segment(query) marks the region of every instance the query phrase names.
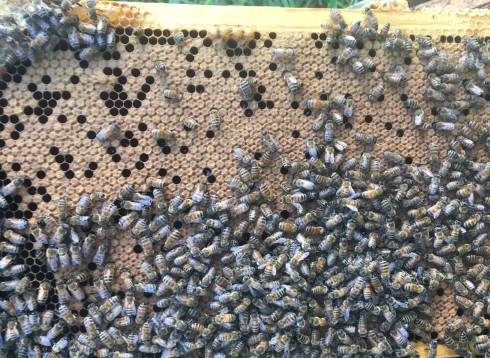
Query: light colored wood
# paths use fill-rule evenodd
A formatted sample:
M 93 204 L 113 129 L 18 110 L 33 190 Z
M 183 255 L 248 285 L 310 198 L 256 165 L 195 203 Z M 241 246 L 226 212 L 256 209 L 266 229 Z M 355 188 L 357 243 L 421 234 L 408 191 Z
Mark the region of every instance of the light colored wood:
M 173 4 L 136 3 L 126 3 L 120 2 L 120 6 L 128 6 L 136 8 L 145 14 L 145 22 L 173 27 L 194 25 L 207 26 L 236 26 L 278 31 L 318 31 L 319 26 L 328 19 L 330 9 L 287 8 L 267 7 L 213 6 Z M 380 24 L 389 22 L 393 28 L 398 28 L 415 33 L 421 33 L 463 35 L 475 34 L 490 35 L 490 12 L 483 10 L 432 10 L 415 12 L 408 10 L 386 10 L 382 8 L 374 10 Z M 340 11 L 349 24 L 359 20 L 359 14 L 364 10 L 357 10 L 341 9 Z M 102 6 L 115 3 L 101 2 Z

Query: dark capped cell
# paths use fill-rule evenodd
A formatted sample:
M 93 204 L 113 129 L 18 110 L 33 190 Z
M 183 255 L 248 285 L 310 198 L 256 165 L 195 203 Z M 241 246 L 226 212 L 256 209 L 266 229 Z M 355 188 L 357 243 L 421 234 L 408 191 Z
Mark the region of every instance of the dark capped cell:
M 71 98 L 71 93 L 68 91 L 62 91 L 62 94 L 61 95 L 64 100 L 67 100 Z
M 41 81 L 45 84 L 49 84 L 51 81 L 51 77 L 48 75 L 43 75 L 41 79 Z
M 112 161 L 116 163 L 121 161 L 121 156 L 118 154 L 114 154 L 111 159 L 112 159 Z
M 28 116 L 29 116 L 34 113 L 34 111 L 31 106 L 28 106 L 24 107 L 24 114 Z
M 226 55 L 229 57 L 233 57 L 234 55 L 234 51 L 231 49 L 227 49 L 226 51 Z
M 13 171 L 17 171 L 16 172 L 21 170 L 21 165 L 18 163 L 13 163 L 11 167 Z
M 45 178 L 46 175 L 44 171 L 40 170 L 36 173 L 37 178 L 41 179 Z
M 47 203 L 51 201 L 51 196 L 52 195 L 46 194 L 42 196 L 42 200 Z
M 81 60 L 79 63 L 79 66 L 83 69 L 89 68 L 88 67 L 89 64 L 88 61 L 85 60 Z
M 191 84 L 189 84 L 186 89 L 187 89 L 187 92 L 192 93 L 196 92 L 195 91 L 195 86 Z
M 59 123 L 66 123 L 67 121 L 67 117 L 65 115 L 61 114 L 60 114 L 57 119 Z
M 315 47 L 319 49 L 321 49 L 323 46 L 323 42 L 321 41 L 316 41 L 315 43 Z
M 109 93 L 105 91 L 101 92 L 99 97 L 104 101 L 106 101 L 109 97 Z
M 213 74 L 214 73 L 210 70 L 205 70 L 204 72 L 204 76 L 207 78 L 211 78 Z
M 384 128 L 387 130 L 391 130 L 392 128 L 392 123 L 388 122 L 384 124 Z
M 200 94 L 204 92 L 205 91 L 205 87 L 202 85 L 197 85 L 196 88 L 196 92 Z
M 175 184 L 180 184 L 181 180 L 180 176 L 175 176 L 172 178 L 172 182 Z
M 127 35 L 123 35 L 119 37 L 119 41 L 123 44 L 128 44 L 129 40 L 129 37 Z
M 35 92 L 37 89 L 37 85 L 34 83 L 29 83 L 27 87 L 30 92 Z
M 150 45 L 156 45 L 158 41 L 156 37 L 150 37 L 149 40 Z
M 109 67 L 104 67 L 103 69 L 103 73 L 108 76 L 109 76 L 113 74 L 113 70 Z
M 230 76 L 230 72 L 228 70 L 224 70 L 222 73 L 222 77 L 225 78 L 229 78 Z
M 206 47 L 210 47 L 212 44 L 212 40 L 209 38 L 205 38 L 203 41 L 203 45 Z
M 164 146 L 163 146 L 161 150 L 163 154 L 170 154 L 171 152 L 171 147 L 166 145 Z
M 144 153 L 143 152 L 140 156 L 140 161 L 145 162 L 146 162 L 150 159 L 149 158 L 148 154 Z
M 80 81 L 78 76 L 76 75 L 72 75 L 70 78 L 71 83 L 74 84 L 78 84 L 79 82 Z
M 135 68 L 134 67 L 131 71 L 132 76 L 137 77 L 139 77 L 141 75 L 141 71 L 139 69 Z
M 315 73 L 315 77 L 319 80 L 321 80 L 323 77 L 323 73 L 320 71 L 316 71 Z
M 239 76 L 242 78 L 246 78 L 247 76 L 247 71 L 244 70 L 239 72 Z
M 162 176 L 166 176 L 167 172 L 168 171 L 164 168 L 160 168 L 158 172 L 158 175 L 164 177 Z
M 112 72 L 114 76 L 118 77 L 122 75 L 122 70 L 118 67 L 116 67 L 112 69 Z
M 38 91 L 37 91 L 35 93 L 34 91 L 33 98 L 37 100 L 43 99 L 41 98 L 43 97 L 42 92 Z
M 293 138 L 299 138 L 300 136 L 300 132 L 297 130 L 293 130 L 291 135 L 292 135 Z
M 251 117 L 253 115 L 253 111 L 249 108 L 245 110 L 244 113 L 246 117 Z
M 144 168 L 144 163 L 140 161 L 138 161 L 137 163 L 136 161 L 135 167 L 136 169 L 141 170 Z
M 238 57 L 239 56 L 241 56 L 243 52 L 241 48 L 238 47 L 234 49 L 234 55 Z
M 148 93 L 150 90 L 150 86 L 148 84 L 144 84 L 141 86 L 141 90 L 145 93 Z
M 139 142 L 136 138 L 132 138 L 130 141 L 130 145 L 133 147 L 137 147 L 139 143 Z
M 186 146 L 184 145 L 180 147 L 180 152 L 183 154 L 187 154 L 189 152 L 189 148 Z
M 19 139 L 20 136 L 19 132 L 15 131 L 12 131 L 10 135 L 11 139 L 15 140 Z
M 206 133 L 206 137 L 210 139 L 214 138 L 215 135 L 214 131 L 210 130 L 209 129 Z
M 113 51 L 112 54 L 112 59 L 115 60 L 119 60 L 120 58 L 120 53 L 117 51 Z
M 270 48 L 272 45 L 272 41 L 268 39 L 264 41 L 264 45 L 266 48 Z
M 293 101 L 291 102 L 291 106 L 294 110 L 295 109 L 299 108 L 299 103 L 297 101 Z

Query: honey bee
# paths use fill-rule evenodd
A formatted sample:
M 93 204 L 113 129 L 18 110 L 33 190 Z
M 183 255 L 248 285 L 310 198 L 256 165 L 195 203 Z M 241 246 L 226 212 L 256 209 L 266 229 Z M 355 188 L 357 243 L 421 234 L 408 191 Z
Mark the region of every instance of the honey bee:
M 168 88 L 163 90 L 163 95 L 166 100 L 173 101 L 181 101 L 183 97 L 183 96 L 180 92 L 175 89 L 170 89 Z
M 104 127 L 97 133 L 96 138 L 99 142 L 103 143 L 109 141 L 113 139 L 119 134 L 121 129 L 120 128 L 119 124 L 115 123 L 112 123 Z
M 355 140 L 365 145 L 372 145 L 376 144 L 377 140 L 377 137 L 373 135 L 366 134 L 361 132 L 357 132 L 354 137 Z
M 243 80 L 240 80 L 239 86 L 240 92 L 245 100 L 251 100 L 253 97 L 255 93 L 255 88 L 258 84 L 258 83 L 257 79 L 246 80 L 242 79 Z
M 157 64 L 156 62 L 155 68 L 156 72 L 161 75 L 165 74 L 167 69 L 166 64 L 162 62 L 158 62 Z
M 374 102 L 378 101 L 383 98 L 385 89 L 383 83 L 380 83 L 372 88 L 368 94 L 368 99 L 370 102 Z
M 302 81 L 298 80 L 290 71 L 284 71 L 282 75 L 284 80 L 286 83 L 289 92 L 292 93 L 297 93 L 300 88 L 301 88 L 303 84 Z
M 292 48 L 277 48 L 272 50 L 272 54 L 273 58 L 280 60 L 284 60 L 289 61 L 294 59 L 296 55 L 296 49 Z

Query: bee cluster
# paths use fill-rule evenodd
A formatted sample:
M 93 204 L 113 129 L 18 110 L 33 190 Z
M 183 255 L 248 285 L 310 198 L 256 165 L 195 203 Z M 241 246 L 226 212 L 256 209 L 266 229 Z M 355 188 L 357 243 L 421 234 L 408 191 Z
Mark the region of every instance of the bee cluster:
M 270 357 L 400 357 L 415 356 L 414 340 L 429 342 L 429 357 L 436 357 L 437 338 L 430 321 L 436 315 L 430 304 L 437 289 L 452 287 L 454 302 L 465 316 L 448 322 L 441 339 L 460 355 L 489 354 L 490 300 L 488 213 L 490 130 L 489 120 L 458 122 L 465 111 L 477 111 L 486 105 L 488 85 L 485 72 L 489 51 L 480 39 L 465 38 L 465 53 L 456 59 L 435 47 L 429 37 L 407 38 L 398 29 L 389 34 L 389 24 L 380 29 L 372 11 L 367 10 L 365 19 L 349 28 L 339 12 L 332 10 L 325 41 L 338 52 L 334 62 L 361 77 L 377 70 L 373 59 L 358 57 L 364 41 L 381 41 L 394 62 L 368 94 L 369 102 L 383 102 L 386 87 L 407 86 L 406 56 L 414 51 L 425 64 L 428 86 L 423 93 L 424 100 L 437 103 L 432 112 L 436 122 L 429 124 L 421 104 L 407 97 L 402 99 L 417 129 L 442 131 L 448 135 L 447 156 L 436 143 L 429 144 L 429 165 L 410 165 L 402 155 L 387 149 L 379 159 L 371 151 L 378 138 L 358 131 L 353 138 L 366 148 L 360 158 L 348 157 L 348 145 L 339 137 L 337 129 L 353 117 L 355 102 L 351 97 L 335 94 L 305 101 L 306 108 L 316 115 L 311 128 L 322 135 L 305 138 L 306 159 L 293 161 L 271 131 L 262 131 L 263 155 L 255 156 L 237 145 L 232 152 L 238 164 L 238 175 L 229 181 L 236 198 L 220 198 L 202 183 L 189 195 L 171 193 L 165 179 L 149 177 L 141 191 L 129 184 L 121 188 L 114 202 L 99 191 L 82 195 L 74 207 L 64 199 L 57 200 L 57 216 L 42 215 L 31 226 L 25 219 L 9 218 L 0 221 L 0 356 L 33 357 L 136 357 L 154 354 L 164 357 Z M 111 45 L 113 35 L 105 19 L 97 17 L 93 1 L 87 1 L 89 18 L 98 25 L 83 24 L 67 13 L 73 4 L 65 1 L 58 4 L 33 1 L 22 19 L 45 37 L 37 52 L 24 33 L 19 33 L 13 19 L 4 18 L 0 25 L 3 38 L 19 38 L 4 44 L 8 49 L 2 62 L 8 66 L 47 50 L 63 37 L 73 49 L 90 52 Z M 18 263 L 19 249 L 30 239 L 51 279 L 34 284 L 26 274 L 28 266 Z M 142 279 L 122 262 L 112 262 L 110 252 L 124 236 L 129 238 L 143 259 L 139 268 Z M 280 183 L 281 195 L 277 195 L 265 178 L 268 168 L 279 162 L 286 179 Z M 122 128 L 114 121 L 92 136 L 102 145 L 117 137 Z M 25 179 L 18 178 L 0 189 L 0 209 L 7 207 L 7 197 L 17 193 Z M 303 85 L 289 67 L 282 74 L 289 93 L 297 96 Z M 245 101 L 253 100 L 259 80 L 241 80 L 238 87 Z M 206 116 L 210 129 L 222 130 L 222 115 L 213 107 Z M 174 134 L 162 126 L 150 131 L 155 142 L 172 141 Z M 273 49 L 273 58 L 294 62 L 295 48 Z M 162 97 L 180 102 L 180 92 L 166 89 Z M 186 118 L 183 122 L 185 130 L 197 129 L 198 123 Z M 167 67 L 159 62 L 155 71 L 166 76 Z M 177 32 L 175 42 L 182 45 L 186 35 Z
M 79 60 L 91 60 L 98 52 L 108 48 L 113 48 L 115 44 L 115 31 L 108 24 L 106 16 L 98 16 L 96 9 L 96 0 L 87 0 L 86 5 L 88 17 L 91 22 L 82 22 L 78 16 L 71 13 L 75 5 L 80 5 L 77 1 L 67 0 L 45 1 L 38 0 L 29 2 L 25 5 L 12 3 L 9 7 L 11 14 L 2 16 L 0 20 L 0 64 L 4 67 L 11 66 L 28 61 L 32 64 L 39 62 L 45 55 L 60 46 L 70 46 L 72 50 L 77 51 Z

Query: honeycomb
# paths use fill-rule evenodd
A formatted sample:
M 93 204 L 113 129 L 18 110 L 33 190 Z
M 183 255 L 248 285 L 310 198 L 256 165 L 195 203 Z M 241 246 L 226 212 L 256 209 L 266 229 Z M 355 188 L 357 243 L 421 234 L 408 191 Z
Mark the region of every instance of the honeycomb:
M 366 42 L 358 49 L 362 56 L 369 56 L 377 63 L 376 71 L 361 78 L 331 62 L 339 52 L 326 46 L 326 32 L 247 30 L 192 26 L 176 28 L 149 22 L 149 14 L 126 4 L 103 4 L 117 34 L 117 47 L 88 62 L 82 61 L 63 43 L 41 63 L 32 66 L 27 63 L 7 70 L 0 80 L 0 143 L 3 161 L 0 175 L 3 186 L 16 176 L 28 177 L 21 195 L 12 198 L 5 216 L 35 220 L 45 213 L 55 214 L 55 202 L 63 196 L 72 206 L 81 194 L 102 191 L 113 201 L 123 185 L 129 182 L 142 189 L 147 177 L 162 177 L 169 183 L 167 191 L 173 193 L 189 193 L 199 182 L 208 182 L 210 190 L 222 196 L 230 196 L 229 179 L 238 174 L 231 151 L 238 145 L 254 154 L 257 159 L 262 156 L 261 133 L 266 129 L 277 138 L 291 161 L 304 157 L 304 139 L 314 135 L 311 125 L 315 116 L 305 105 L 306 99 L 321 98 L 332 92 L 352 97 L 356 105 L 353 116 L 336 135 L 348 144 L 348 155 L 359 157 L 365 148 L 353 139 L 358 131 L 378 137 L 373 154 L 380 157 L 385 150 L 398 151 L 408 164 L 427 164 L 427 144 L 434 142 L 439 144 L 442 152 L 446 147 L 446 138 L 430 129 L 423 134 L 414 127 L 409 113 L 401 102 L 407 96 L 421 102 L 426 113 L 431 114 L 431 108 L 421 97 L 426 83 L 424 67 L 417 57 L 396 58 L 385 54 L 379 43 Z M 406 88 L 387 87 L 384 98 L 374 103 L 368 102 L 367 95 L 393 63 L 404 63 L 410 78 Z M 142 259 L 141 251 L 128 236 L 113 242 L 109 248 L 110 260 L 120 268 L 129 267 L 137 273 Z M 433 320 L 434 338 L 451 319 L 460 314 L 451 300 L 452 294 L 448 287 L 439 289 L 432 306 L 438 313 Z M 23 246 L 20 260 L 29 266 L 34 287 L 44 280 L 55 278 L 39 263 L 32 242 Z M 462 52 L 461 34 L 434 36 L 435 45 L 452 53 Z M 94 135 L 109 122 L 118 122 L 122 133 L 116 140 L 101 144 Z M 240 79 L 258 79 L 258 93 L 250 103 L 243 100 L 238 87 Z M 294 95 L 288 93 L 282 74 L 285 69 L 292 70 L 303 82 L 301 93 Z M 274 61 L 270 52 L 277 47 L 294 47 L 298 54 L 294 63 Z M 277 193 L 283 172 L 277 163 L 265 173 Z M 174 140 L 155 142 L 150 133 L 152 129 L 162 127 L 175 134 Z M 219 130 L 212 130 L 208 118 L 212 108 L 218 109 L 223 120 Z M 163 98 L 164 89 L 175 89 L 183 95 L 182 101 L 170 101 Z M 485 112 L 465 113 L 467 121 L 489 115 L 488 108 Z M 196 121 L 199 128 L 192 130 L 184 129 L 183 122 L 188 119 Z M 185 35 L 184 44 L 176 45 L 173 35 L 179 30 Z M 157 63 L 164 63 L 167 71 L 163 74 L 156 71 Z M 414 30 L 409 37 L 428 34 Z M 86 315 L 86 308 L 80 308 L 80 316 Z

